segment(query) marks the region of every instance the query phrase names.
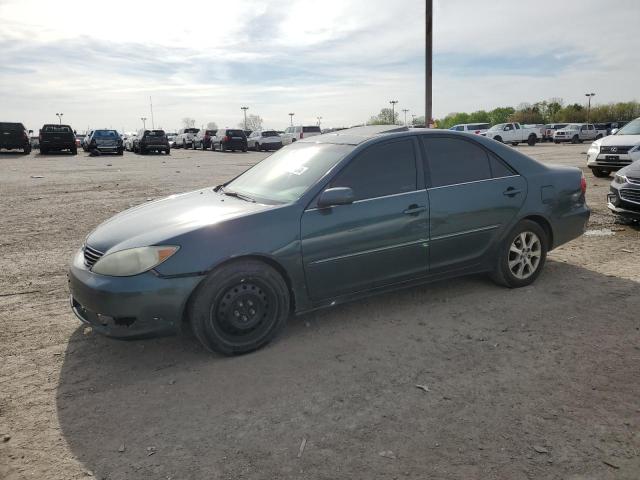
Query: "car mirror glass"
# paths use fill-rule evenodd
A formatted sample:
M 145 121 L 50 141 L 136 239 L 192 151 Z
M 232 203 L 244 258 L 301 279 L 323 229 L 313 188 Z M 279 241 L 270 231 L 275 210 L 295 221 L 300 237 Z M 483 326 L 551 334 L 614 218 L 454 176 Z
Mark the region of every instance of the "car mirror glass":
M 324 208 L 334 206 L 351 204 L 354 200 L 354 194 L 352 189 L 348 187 L 335 187 L 324 190 L 318 200 L 318 208 Z

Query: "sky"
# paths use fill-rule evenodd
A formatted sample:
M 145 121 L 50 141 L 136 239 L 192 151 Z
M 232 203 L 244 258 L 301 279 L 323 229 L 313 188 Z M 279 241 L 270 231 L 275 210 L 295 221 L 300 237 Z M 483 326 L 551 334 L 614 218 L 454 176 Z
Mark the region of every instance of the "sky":
M 242 119 L 241 105 L 249 107 L 248 113 L 262 116 L 265 127 L 282 129 L 289 124 L 289 112 L 295 112 L 294 124 L 316 124 L 319 116 L 324 127 L 347 126 L 362 123 L 397 99 L 396 109 L 409 109 L 408 115 L 424 115 L 424 0 L 234 0 L 191 0 L 187 2 L 112 0 L 101 2 L 89 0 L 0 0 L 0 109 L 2 121 L 20 121 L 36 131 L 42 124 L 57 121 L 56 112 L 79 132 L 92 127 L 132 131 L 142 127 L 141 116 L 151 118 L 149 100 L 153 98 L 154 126 L 177 131 L 185 117 L 194 118 L 198 127 L 214 121 L 220 126 L 236 126 Z M 452 112 L 486 109 L 559 97 L 567 103 L 585 102 L 585 92 L 596 92 L 595 104 L 640 99 L 640 41 L 637 36 L 640 8 L 638 0 L 606 2 L 599 0 L 434 0 L 433 108 L 436 119 Z

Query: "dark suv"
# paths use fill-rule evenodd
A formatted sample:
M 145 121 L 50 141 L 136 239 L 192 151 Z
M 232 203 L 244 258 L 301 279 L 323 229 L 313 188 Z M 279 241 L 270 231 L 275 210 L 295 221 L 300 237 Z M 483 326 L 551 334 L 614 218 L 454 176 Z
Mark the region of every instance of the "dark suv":
M 133 143 L 133 151 L 142 154 L 154 151 L 159 153 L 164 151 L 167 155 L 170 154 L 170 149 L 169 142 L 164 130 L 150 130 L 140 129 Z
M 29 135 L 32 131 L 27 132 L 27 131 L 22 123 L 0 122 L 0 149 L 5 149 L 9 150 L 18 149 L 23 149 L 25 154 L 29 154 L 31 151 L 31 145 Z
M 88 150 L 93 153 L 114 153 L 118 155 L 123 155 L 124 148 L 122 138 L 116 130 L 94 130 L 91 135 L 88 145 Z
M 51 124 L 46 124 L 40 129 L 39 136 L 40 153 L 45 154 L 51 151 L 56 151 L 69 150 L 73 155 L 77 155 L 77 147 L 75 134 L 73 130 L 69 125 Z
M 223 129 L 225 128 L 217 130 L 215 137 L 212 138 L 211 143 L 211 150 L 219 149 L 222 152 L 229 150 L 233 151 L 238 150 L 246 152 L 248 148 L 246 133 L 241 129 Z

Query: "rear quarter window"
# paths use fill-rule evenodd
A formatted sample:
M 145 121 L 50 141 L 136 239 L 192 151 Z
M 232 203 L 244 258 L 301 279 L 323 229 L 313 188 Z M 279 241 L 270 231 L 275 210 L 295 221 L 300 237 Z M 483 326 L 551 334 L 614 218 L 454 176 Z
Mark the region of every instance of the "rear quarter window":
M 302 128 L 303 133 L 321 133 L 321 130 L 319 126 L 307 126 Z

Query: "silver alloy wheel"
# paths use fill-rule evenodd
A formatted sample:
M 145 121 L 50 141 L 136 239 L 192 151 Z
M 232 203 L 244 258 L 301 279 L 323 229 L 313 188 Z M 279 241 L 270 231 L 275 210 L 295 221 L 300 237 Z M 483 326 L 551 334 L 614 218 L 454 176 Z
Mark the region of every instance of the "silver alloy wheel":
M 524 231 L 515 237 L 509 249 L 508 261 L 508 265 L 511 272 L 515 277 L 521 280 L 525 280 L 535 273 L 540 264 L 542 253 L 542 248 L 540 239 L 536 234 L 530 231 Z

